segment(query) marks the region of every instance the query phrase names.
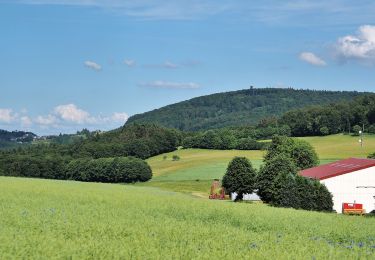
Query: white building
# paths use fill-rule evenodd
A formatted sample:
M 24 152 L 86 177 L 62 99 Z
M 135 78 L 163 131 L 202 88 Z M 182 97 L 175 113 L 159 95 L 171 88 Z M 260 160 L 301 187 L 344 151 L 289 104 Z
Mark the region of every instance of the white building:
M 246 201 L 261 201 L 260 197 L 258 196 L 256 192 L 249 194 L 243 194 L 243 199 L 241 200 Z M 234 193 L 231 193 L 231 199 L 233 202 L 236 198 L 238 194 L 236 192 L 232 192 Z
M 342 213 L 342 207 L 343 203 L 357 203 L 362 204 L 367 214 L 375 209 L 375 159 L 363 159 L 351 158 L 349 159 L 343 160 L 328 164 L 304 170 L 300 172 L 300 175 L 305 177 L 318 179 L 322 183 L 326 185 L 327 189 L 333 194 L 334 209 L 338 213 Z

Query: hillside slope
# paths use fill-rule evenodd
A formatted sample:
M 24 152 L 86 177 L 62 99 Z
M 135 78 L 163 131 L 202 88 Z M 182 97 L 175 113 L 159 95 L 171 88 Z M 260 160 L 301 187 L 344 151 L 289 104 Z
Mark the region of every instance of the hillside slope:
M 320 91 L 311 90 L 279 89 L 268 88 L 258 89 L 251 89 L 220 93 L 198 97 L 193 99 L 170 105 L 148 112 L 130 117 L 127 124 L 136 122 L 141 123 L 150 122 L 157 123 L 164 126 L 190 131 L 204 130 L 224 127 L 250 124 L 254 124 L 263 118 L 273 116 L 278 116 L 289 110 L 305 107 L 311 105 L 318 105 L 352 99 L 363 94 L 358 92 Z

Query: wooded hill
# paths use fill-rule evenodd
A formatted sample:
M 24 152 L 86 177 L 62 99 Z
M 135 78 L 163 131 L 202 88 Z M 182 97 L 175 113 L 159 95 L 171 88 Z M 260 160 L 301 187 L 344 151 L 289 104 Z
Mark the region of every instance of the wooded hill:
M 23 144 L 32 142 L 36 136 L 34 133 L 21 131 L 11 131 L 1 130 L 0 128 L 0 149 L 5 148 L 9 148 L 16 147 Z
M 156 123 L 166 127 L 174 128 L 186 131 L 194 131 L 221 128 L 230 126 L 251 125 L 257 124 L 261 119 L 273 116 L 280 116 L 286 112 L 291 110 L 313 105 L 322 105 L 344 101 L 352 100 L 353 98 L 370 93 L 339 91 L 298 90 L 290 88 L 285 89 L 265 88 L 249 88 L 251 89 L 220 93 L 198 97 L 193 99 L 170 105 L 148 112 L 131 116 L 126 124 L 137 123 Z

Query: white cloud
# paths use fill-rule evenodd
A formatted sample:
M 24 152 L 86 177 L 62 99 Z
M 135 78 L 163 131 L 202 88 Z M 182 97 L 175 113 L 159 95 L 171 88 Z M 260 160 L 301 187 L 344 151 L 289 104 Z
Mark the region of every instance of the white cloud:
M 16 119 L 17 115 L 18 114 L 13 113 L 12 109 L 0 109 L 0 122 L 9 123 L 10 123 Z
M 27 116 L 23 116 L 20 118 L 21 124 L 21 126 L 24 127 L 30 127 L 32 124 L 32 120 Z
M 179 64 L 168 61 L 165 61 L 165 62 L 157 64 L 145 64 L 144 67 L 149 68 L 154 68 L 161 69 L 159 68 L 170 69 L 176 69 L 182 66 L 179 65 Z
M 51 115 L 46 115 L 48 116 L 37 116 L 37 117 L 34 121 L 38 124 L 44 126 L 49 126 L 56 125 L 58 120 L 57 119 L 55 116 Z
M 154 81 L 145 83 L 141 83 L 137 85 L 141 87 L 160 88 L 179 89 L 195 89 L 200 88 L 200 85 L 196 83 L 190 82 L 185 83 L 181 82 L 173 82 L 158 80 L 159 81 Z
M 312 65 L 317 66 L 325 66 L 326 64 L 326 62 L 322 59 L 314 54 L 315 53 L 307 52 L 304 52 L 300 53 L 299 57 L 301 60 L 306 62 Z
M 91 122 L 94 120 L 90 115 L 89 113 L 77 107 L 76 105 L 72 104 L 68 104 L 66 105 L 62 105 L 55 107 L 54 112 L 58 117 L 65 121 L 70 122 L 81 124 L 84 123 Z
M 86 61 L 85 60 L 84 65 L 87 67 L 96 71 L 101 71 L 102 69 L 101 65 L 97 64 L 96 62 L 90 61 Z
M 111 121 L 115 122 L 124 123 L 128 120 L 129 117 L 127 113 L 121 113 L 115 112 L 111 117 Z
M 0 123 L 5 123 L 4 127 L 7 128 L 37 132 L 43 131 L 43 134 L 54 134 L 62 132 L 65 133 L 73 133 L 83 128 L 87 128 L 91 130 L 95 130 L 99 129 L 104 130 L 110 130 L 124 124 L 129 118 L 128 114 L 124 112 L 115 112 L 111 114 L 103 115 L 104 114 L 93 115 L 73 104 L 57 105 L 50 113 L 33 117 L 29 116 L 27 111 L 23 110 L 19 113 L 14 112 L 12 109 L 0 109 Z
M 135 67 L 136 65 L 136 61 L 134 60 L 129 59 L 125 59 L 124 62 L 124 64 L 128 66 L 129 67 Z
M 360 60 L 370 62 L 375 62 L 375 26 L 369 25 L 364 25 L 360 27 L 355 35 L 349 35 L 339 38 L 336 44 L 336 50 L 338 58 L 342 60 Z
M 144 67 L 149 68 L 154 68 L 175 69 L 191 67 L 195 67 L 202 63 L 199 62 L 199 61 L 194 60 L 190 61 L 186 61 L 179 63 L 172 62 L 167 60 L 165 62 L 157 64 L 145 64 Z
M 178 64 L 170 62 L 171 61 L 166 61 L 163 65 L 164 68 L 171 69 L 175 69 L 180 67 Z
M 70 126 L 70 127 L 83 125 L 88 126 L 106 127 L 117 123 L 125 123 L 129 117 L 127 113 L 123 112 L 116 112 L 109 116 L 105 116 L 101 115 L 93 116 L 88 112 L 78 107 L 74 104 L 68 104 L 64 105 L 59 105 L 54 108 L 52 113 L 45 116 L 39 116 L 33 121 L 36 123 L 43 126 L 61 127 Z

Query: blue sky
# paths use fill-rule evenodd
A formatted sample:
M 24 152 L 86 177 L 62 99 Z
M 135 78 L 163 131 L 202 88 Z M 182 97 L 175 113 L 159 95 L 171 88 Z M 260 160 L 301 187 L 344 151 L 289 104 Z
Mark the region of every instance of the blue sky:
M 251 85 L 258 87 L 287 87 L 334 90 L 375 91 L 375 3 L 371 1 L 294 1 L 156 0 L 0 0 L 0 128 L 10 130 L 29 130 L 41 134 L 70 133 L 83 128 L 108 130 L 122 125 L 128 116 L 201 95 L 247 88 Z

